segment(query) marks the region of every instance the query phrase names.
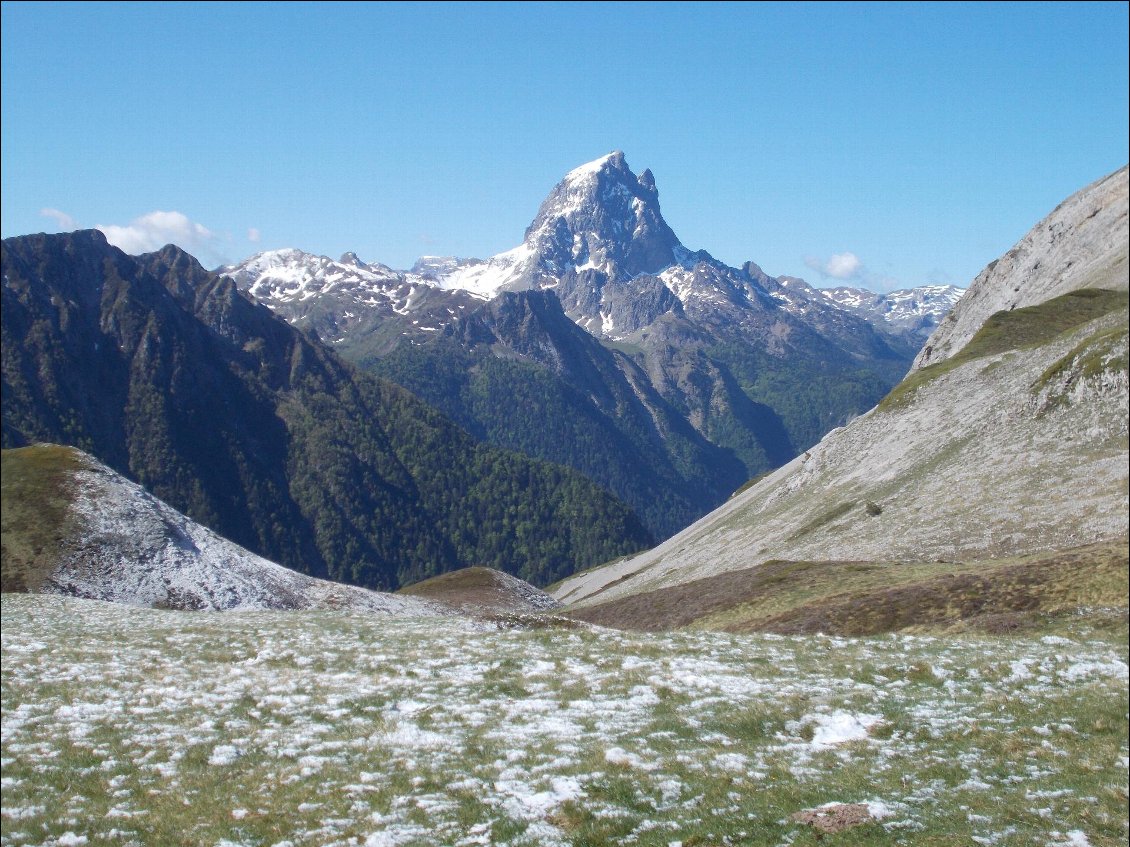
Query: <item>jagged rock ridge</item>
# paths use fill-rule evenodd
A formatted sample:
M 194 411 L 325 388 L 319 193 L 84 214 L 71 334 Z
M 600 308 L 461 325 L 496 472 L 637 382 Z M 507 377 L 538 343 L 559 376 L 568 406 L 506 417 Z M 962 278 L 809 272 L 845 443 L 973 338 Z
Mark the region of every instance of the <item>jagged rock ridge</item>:
M 859 310 L 836 296 L 824 296 L 797 279 L 768 277 L 752 263 L 735 270 L 702 251 L 685 248 L 662 216 L 656 183 L 649 169 L 633 174 L 622 152 L 615 151 L 568 173 L 545 198 L 519 246 L 485 260 L 425 256 L 408 272 L 397 272 L 377 263 L 366 265 L 351 253 L 338 262 L 291 249 L 259 254 L 241 263 L 218 270 L 235 278 L 240 286 L 295 320 L 317 322 L 313 299 L 329 297 L 337 301 L 337 314 L 352 309 L 354 323 L 342 322 L 340 334 L 319 331 L 329 339 L 346 341 L 346 334 L 367 331 L 354 306 L 412 316 L 401 331 L 410 335 L 440 329 L 470 304 L 465 299 L 451 302 L 435 293 L 431 302 L 444 306 L 414 315 L 419 306 L 411 297 L 427 287 L 489 300 L 503 291 L 552 288 L 574 320 L 597 336 L 622 341 L 668 312 L 686 312 L 713 325 L 743 323 L 743 311 L 775 306 L 813 321 L 814 314 L 843 307 L 851 314 Z M 956 298 L 954 287 L 932 286 L 878 299 L 869 313 L 897 327 L 909 317 L 948 308 Z M 824 325 L 835 322 L 825 316 L 818 318 Z M 909 312 L 901 303 L 915 300 Z

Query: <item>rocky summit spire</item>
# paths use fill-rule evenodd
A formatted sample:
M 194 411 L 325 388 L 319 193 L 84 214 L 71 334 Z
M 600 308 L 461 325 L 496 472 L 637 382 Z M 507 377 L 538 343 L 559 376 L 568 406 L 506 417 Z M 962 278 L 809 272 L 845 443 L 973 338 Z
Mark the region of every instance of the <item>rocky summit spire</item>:
M 638 177 L 630 169 L 621 151 L 616 151 L 570 171 L 549 194 L 525 234 L 524 246 L 544 270 L 558 274 L 570 269 L 594 269 L 602 271 L 611 280 L 629 279 L 642 273 L 655 273 L 676 263 L 676 251 L 682 249 L 678 239 L 662 217 L 653 175 L 647 169 Z

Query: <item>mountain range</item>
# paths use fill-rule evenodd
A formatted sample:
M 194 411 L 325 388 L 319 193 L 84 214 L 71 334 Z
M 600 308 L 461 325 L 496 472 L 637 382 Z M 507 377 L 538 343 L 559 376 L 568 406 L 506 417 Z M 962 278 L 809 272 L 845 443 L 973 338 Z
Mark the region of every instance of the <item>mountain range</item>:
M 518 247 L 485 260 L 427 256 L 405 272 L 347 254 L 337 261 L 291 249 L 260 254 L 217 270 L 293 324 L 313 330 L 342 356 L 403 386 L 441 410 L 480 440 L 578 469 L 631 506 L 655 536 L 665 538 L 719 504 L 748 479 L 786 462 L 829 430 L 873 406 L 902 377 L 928 333 L 963 293 L 953 286 L 933 286 L 881 295 L 850 288 L 819 290 L 794 277 L 771 278 L 752 262 L 736 269 L 682 245 L 660 212 L 656 182 L 648 169 L 636 176 L 618 151 L 570 171 L 547 196 Z
M 883 628 L 925 623 L 946 607 L 969 614 L 1045 608 L 1035 592 L 1042 586 L 1056 609 L 1117 597 L 1125 604 L 1128 522 L 1128 193 L 1125 167 L 1070 197 L 978 276 L 967 293 L 932 334 L 906 378 L 877 405 L 699 521 L 652 550 L 570 578 L 555 590 L 556 598 L 579 608 L 581 616 L 613 625 L 645 621 L 650 627 L 691 624 L 737 628 L 808 626 L 833 629 L 863 609 L 880 610 Z M 817 582 L 825 585 L 819 608 L 792 620 L 783 610 Z M 795 596 L 783 606 L 765 602 L 779 583 Z
M 651 537 L 630 509 L 577 472 L 478 443 L 431 407 L 392 383 L 357 371 L 312 337 L 302 333 L 174 246 L 134 258 L 111 246 L 97 230 L 19 237 L 2 242 L 3 446 L 9 448 L 47 442 L 78 447 L 186 515 L 253 553 L 316 577 L 386 590 L 468 565 L 490 565 L 543 584 L 648 543 Z
M 569 614 L 607 624 L 870 632 L 1003 610 L 1072 606 L 1126 594 L 1128 428 L 1127 172 L 1124 168 L 1071 196 L 985 272 L 931 334 L 907 375 L 877 403 L 652 550 L 644 523 L 622 501 L 565 465 L 619 459 L 640 500 L 679 491 L 647 520 L 658 524 L 692 501 L 690 480 L 736 479 L 745 469 L 655 378 L 656 357 L 714 367 L 735 408 L 755 403 L 724 365 L 722 337 L 811 379 L 793 335 L 803 335 L 827 353 L 836 335 L 854 327 L 856 351 L 909 349 L 935 292 L 903 292 L 888 299 L 850 288 L 821 293 L 797 279 L 760 280 L 762 306 L 733 323 L 676 305 L 623 341 L 594 333 L 552 283 L 549 248 L 511 251 L 486 262 L 424 261 L 434 281 L 408 300 L 458 298 L 443 326 L 404 336 L 382 353 L 358 354 L 359 370 L 335 353 L 361 350 L 376 331 L 328 347 L 307 320 L 264 307 L 238 285 L 238 273 L 212 274 L 176 247 L 130 258 L 94 231 L 7 239 L 3 244 L 3 436 L 4 454 L 4 585 L 183 608 L 344 607 L 393 612 L 417 608 L 356 589 L 338 591 L 319 577 L 383 590 L 420 582 L 419 596 L 444 604 L 424 609 L 549 610 L 554 601 L 508 576 L 465 566 L 487 564 L 552 589 Z M 655 186 L 646 171 L 632 200 L 648 250 L 581 238 L 586 265 L 563 274 L 596 273 L 600 287 L 647 285 L 665 272 L 618 273 L 682 254 L 660 217 L 640 212 Z M 565 441 L 571 461 L 551 464 L 483 443 L 540 430 L 527 454 Z M 459 425 L 403 389 L 366 371 L 383 369 L 445 395 Z M 496 409 L 528 416 L 522 427 L 493 433 L 484 426 Z M 566 218 L 584 205 L 559 185 L 546 201 Z M 700 342 L 661 354 L 648 341 L 665 331 Z M 561 228 L 540 213 L 526 239 L 536 247 Z M 699 253 L 692 274 L 754 274 L 727 269 Z M 623 164 L 615 155 L 580 171 L 585 179 Z M 778 346 L 755 346 L 773 320 Z M 784 433 L 784 414 L 762 410 Z M 899 311 L 907 321 L 881 329 Z

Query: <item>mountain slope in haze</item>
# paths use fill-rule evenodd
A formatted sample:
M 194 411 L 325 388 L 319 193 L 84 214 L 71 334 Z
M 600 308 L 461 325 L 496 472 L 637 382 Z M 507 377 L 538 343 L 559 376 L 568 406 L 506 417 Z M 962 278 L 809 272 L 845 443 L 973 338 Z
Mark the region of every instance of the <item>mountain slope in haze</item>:
M 77 445 L 188 516 L 259 555 L 316 576 L 385 590 L 470 564 L 490 565 L 542 584 L 645 543 L 648 535 L 631 511 L 578 474 L 476 443 L 436 411 L 390 383 L 359 373 L 326 349 L 173 246 L 135 259 L 110 246 L 99 232 L 9 238 L 3 242 L 3 445 L 11 448 L 41 441 Z
M 740 483 L 784 462 L 829 430 L 871 407 L 904 374 L 923 339 L 917 332 L 955 299 L 957 290 L 917 289 L 901 298 L 863 303 L 861 294 L 830 297 L 797 279 L 770 277 L 752 262 L 735 269 L 681 243 L 661 214 L 655 181 L 649 170 L 636 176 L 619 150 L 571 171 L 547 195 L 519 246 L 486 260 L 427 258 L 405 273 L 362 263 L 349 253 L 337 262 L 291 250 L 269 252 L 219 270 L 293 323 L 317 329 L 342 355 L 411 389 L 488 442 L 577 468 L 632 506 L 657 536 L 666 537 L 724 500 Z M 562 314 L 599 344 L 587 343 L 563 324 Z M 494 390 L 502 381 L 514 387 L 512 392 Z
M 818 444 L 686 530 L 651 551 L 566 580 L 553 594 L 564 602 L 599 605 L 776 560 L 883 562 L 987 559 L 1061 550 L 1102 542 L 1125 544 L 1128 531 L 1128 346 L 1126 168 L 1071 197 L 1016 247 L 1041 243 L 1040 233 L 1055 230 L 1057 238 L 1043 242 L 1047 256 L 1029 252 L 1025 267 L 1037 269 L 1035 277 L 982 273 L 946 323 L 959 328 L 977 319 L 980 326 L 964 345 L 936 365 L 918 368 L 875 409 L 828 435 Z M 981 306 L 1026 288 L 1044 293 L 1023 304 L 979 319 Z M 1092 268 L 1071 278 L 1066 291 L 1060 266 Z M 1094 238 L 1094 221 L 1112 221 L 1103 238 Z M 937 338 L 952 339 L 952 330 L 942 326 Z M 1037 276 L 1042 267 L 1054 275 L 1049 281 Z
M 950 285 L 929 285 L 910 289 L 902 289 L 883 294 L 877 294 L 868 290 L 843 286 L 819 289 L 819 294 L 843 308 L 854 312 L 875 326 L 912 339 L 916 346 L 922 345 L 965 293 L 965 289 Z
M 140 606 L 188 610 L 306 609 L 323 608 L 406 615 L 431 615 L 448 613 L 434 604 L 312 578 L 259 557 L 197 524 L 76 448 L 42 444 L 3 452 L 2 498 L 3 590 L 61 594 Z

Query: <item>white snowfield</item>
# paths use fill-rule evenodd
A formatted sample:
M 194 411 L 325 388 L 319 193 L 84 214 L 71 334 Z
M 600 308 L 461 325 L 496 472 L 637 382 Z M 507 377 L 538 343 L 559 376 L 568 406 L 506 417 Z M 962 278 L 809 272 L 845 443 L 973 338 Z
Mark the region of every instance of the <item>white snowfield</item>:
M 428 602 L 319 580 L 281 566 L 256 555 L 201 526 L 94 459 L 76 450 L 84 467 L 74 473 L 75 495 L 72 507 L 73 555 L 52 573 L 42 591 L 139 606 L 213 610 L 292 609 L 344 609 L 396 615 L 424 615 L 451 614 L 450 610 Z
M 446 273 L 439 275 L 433 285 L 446 290 L 464 290 L 484 300 L 494 299 L 500 292 L 517 284 L 521 288 L 528 287 L 519 283 L 533 268 L 536 257 L 528 244 L 524 243 L 514 248 L 496 255 L 485 261 L 455 262 Z

